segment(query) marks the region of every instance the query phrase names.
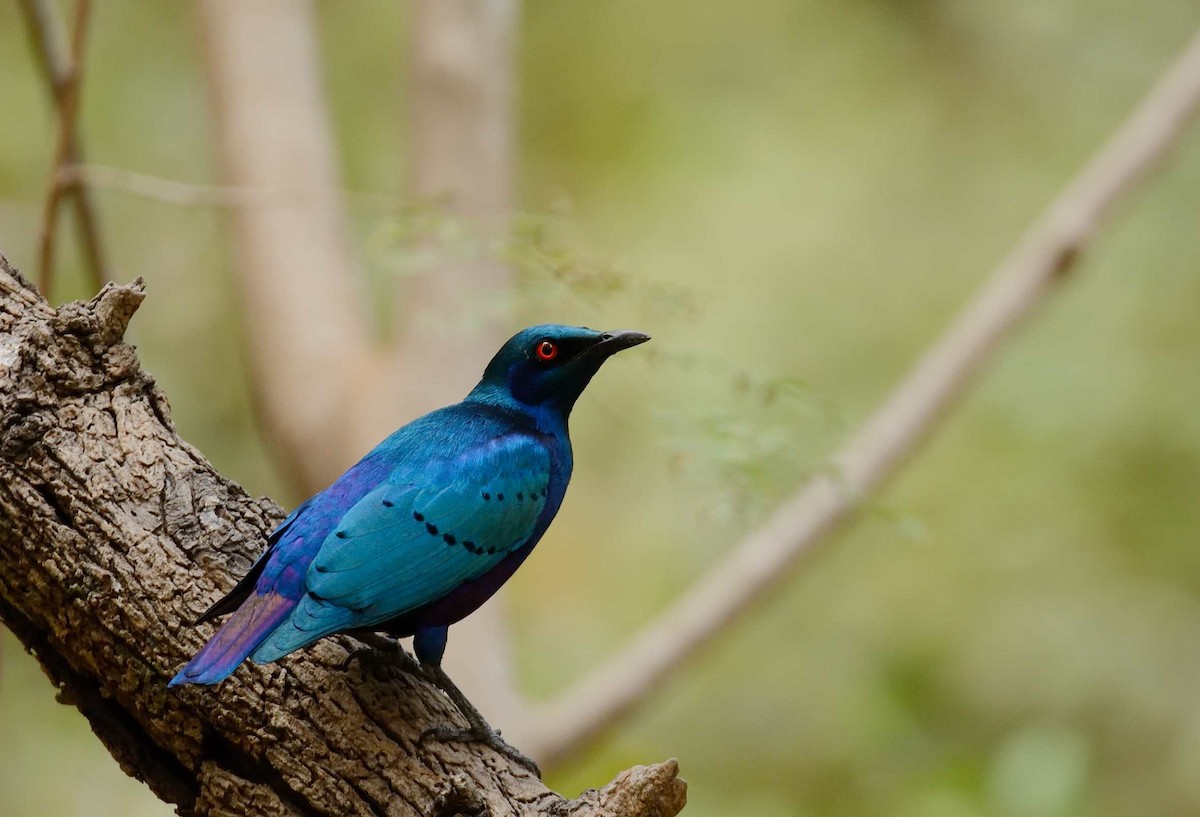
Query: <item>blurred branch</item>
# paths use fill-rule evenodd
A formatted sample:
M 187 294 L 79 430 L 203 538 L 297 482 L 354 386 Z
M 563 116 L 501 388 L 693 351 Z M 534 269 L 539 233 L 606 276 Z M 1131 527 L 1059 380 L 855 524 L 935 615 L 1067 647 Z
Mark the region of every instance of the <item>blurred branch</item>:
M 502 230 L 512 206 L 512 181 L 514 158 L 515 45 L 519 15 L 518 0 L 414 0 L 410 30 L 408 90 L 410 143 L 410 193 L 416 201 L 438 201 L 446 212 L 492 235 Z M 464 324 L 462 318 L 478 311 L 478 304 L 496 304 L 512 284 L 507 266 L 494 259 L 461 259 L 442 248 L 443 260 L 435 270 L 406 282 L 398 294 L 395 347 L 406 377 L 423 385 L 419 393 L 408 396 L 406 410 L 415 415 L 457 399 L 478 380 L 478 360 L 487 360 L 494 351 L 496 335 L 508 327 L 506 317 L 500 309 L 483 320 Z M 426 354 L 429 347 L 441 350 L 436 357 Z
M 142 192 L 184 200 L 240 205 L 230 214 L 238 232 L 239 276 L 258 403 L 265 428 L 296 487 L 307 494 L 319 490 L 396 425 L 397 418 L 418 413 L 427 406 L 417 400 L 441 400 L 449 383 L 465 392 L 477 375 L 474 366 L 493 351 L 494 326 L 464 327 L 462 302 L 476 303 L 489 288 L 502 289 L 507 280 L 501 267 L 449 269 L 406 292 L 401 324 L 418 324 L 417 315 L 439 315 L 434 335 L 396 332 L 440 351 L 438 357 L 409 352 L 406 342 L 385 350 L 374 342 L 357 284 L 341 197 L 331 194 L 342 189 L 320 81 L 320 60 L 311 3 L 288 0 L 198 0 L 220 156 L 229 187 L 195 192 L 127 175 L 115 180 Z M 413 130 L 436 134 L 416 141 L 413 176 L 417 199 L 447 195 L 450 211 L 485 216 L 508 204 L 511 143 L 508 97 L 473 119 L 474 83 L 484 83 L 483 100 L 492 99 L 492 88 L 511 90 L 511 47 L 516 21 L 515 0 L 448 0 L 432 4 L 416 3 L 416 38 L 450 45 L 413 57 L 424 77 L 458 94 L 449 108 L 413 101 Z M 443 361 L 461 358 L 473 368 L 447 368 Z M 486 350 L 468 354 L 463 345 Z
M 223 185 L 206 185 L 180 181 L 120 168 L 91 164 L 75 164 L 63 168 L 62 175 L 68 184 L 111 190 L 156 202 L 184 207 L 229 208 L 254 207 L 273 207 L 322 199 L 330 199 L 394 210 L 411 205 L 411 200 L 400 196 L 335 188 L 257 187 L 242 187 Z
M 62 29 L 55 6 L 48 0 L 19 0 L 30 36 L 59 113 L 59 135 L 43 210 L 39 263 L 39 281 L 43 292 L 48 294 L 51 286 L 59 204 L 63 195 L 70 195 L 75 210 L 77 227 L 86 262 L 96 288 L 110 277 L 100 242 L 95 211 L 86 186 L 72 183 L 61 174 L 64 167 L 80 162 L 83 153 L 77 133 L 78 110 L 83 60 L 91 7 L 91 0 L 77 0 L 74 26 L 69 55 L 62 42 Z
M 518 0 L 415 0 L 411 5 L 408 82 L 410 191 L 415 201 L 440 201 L 447 211 L 490 237 L 501 231 L 512 208 L 514 152 L 515 48 L 520 8 Z M 404 416 L 413 416 L 460 399 L 478 380 L 480 361 L 491 359 L 497 339 L 509 325 L 504 295 L 512 288 L 509 268 L 493 258 L 466 259 L 442 246 L 432 248 L 441 261 L 434 269 L 400 283 L 395 313 L 395 352 L 399 378 L 422 387 L 405 391 L 401 405 Z M 526 706 L 518 691 L 502 594 L 453 629 L 455 646 L 446 657 L 448 670 L 485 712 L 519 743 L 526 731 Z M 480 316 L 480 304 L 490 310 Z
M 310 493 L 326 485 L 381 436 L 379 419 L 363 419 L 364 411 L 391 411 L 389 364 L 373 346 L 358 285 L 341 199 L 329 195 L 236 209 L 232 213 L 239 255 L 236 276 L 262 424 L 287 467 L 286 472 L 300 489 Z M 235 190 L 339 190 L 341 185 L 320 79 L 320 63 L 311 3 L 294 0 L 198 0 L 207 75 L 223 174 Z
M 759 528 L 748 535 L 656 620 L 648 625 L 606 664 L 540 710 L 536 730 L 525 746 L 546 768 L 588 743 L 630 711 L 751 606 L 788 577 L 800 561 L 831 534 L 904 463 L 976 377 L 1000 346 L 1067 273 L 1115 205 L 1129 195 L 1179 140 L 1200 105 L 1200 37 L 1198 33 L 1129 118 L 1025 234 L 976 295 L 832 461 L 832 472 L 812 479 Z

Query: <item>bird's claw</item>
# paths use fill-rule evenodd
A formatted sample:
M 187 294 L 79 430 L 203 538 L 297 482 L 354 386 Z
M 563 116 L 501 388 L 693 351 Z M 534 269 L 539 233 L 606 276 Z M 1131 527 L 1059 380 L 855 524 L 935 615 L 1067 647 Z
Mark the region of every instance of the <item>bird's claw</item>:
M 381 650 L 374 647 L 362 647 L 351 651 L 343 661 L 341 667 L 343 671 L 348 670 L 354 663 L 358 663 L 377 680 L 382 680 L 385 676 L 385 669 L 394 668 L 411 675 L 422 675 L 418 662 L 397 645 L 395 649 Z
M 532 772 L 541 780 L 542 775 L 537 764 L 502 738 L 498 730 L 486 729 L 456 729 L 444 727 L 431 727 L 422 733 L 418 742 L 422 743 L 428 740 L 439 742 L 473 742 L 485 745 L 516 762 Z
M 347 671 L 356 663 L 362 664 L 363 669 L 378 679 L 380 669 L 385 662 L 378 651 L 368 647 L 354 649 L 348 654 L 341 664 L 341 671 Z

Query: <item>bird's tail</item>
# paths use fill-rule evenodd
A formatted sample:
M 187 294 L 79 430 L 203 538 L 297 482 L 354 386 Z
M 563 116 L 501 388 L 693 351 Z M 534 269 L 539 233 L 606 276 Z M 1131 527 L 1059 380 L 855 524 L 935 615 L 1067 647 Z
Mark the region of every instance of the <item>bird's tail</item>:
M 274 592 L 262 594 L 256 592 L 251 594 L 221 627 L 195 657 L 169 682 L 170 686 L 189 684 L 214 684 L 228 677 L 290 614 L 296 605 L 296 601 Z

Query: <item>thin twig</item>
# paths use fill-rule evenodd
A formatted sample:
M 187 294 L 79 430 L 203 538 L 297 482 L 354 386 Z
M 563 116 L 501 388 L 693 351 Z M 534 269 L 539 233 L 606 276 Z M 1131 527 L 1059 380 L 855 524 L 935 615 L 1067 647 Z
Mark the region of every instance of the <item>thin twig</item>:
M 1164 74 L 1130 118 L 1028 231 L 975 297 L 833 460 L 834 474 L 816 477 L 716 564 L 675 603 L 598 670 L 541 710 L 527 749 L 545 765 L 552 765 L 620 719 L 746 610 L 789 576 L 797 563 L 851 516 L 869 494 L 878 490 L 934 428 L 1000 346 L 1049 291 L 1067 273 L 1111 209 L 1134 189 L 1176 144 L 1200 106 L 1200 35 L 1196 35 L 1179 59 Z
M 20 0 L 32 44 L 61 118 L 61 113 L 71 81 L 72 69 L 63 41 L 62 26 L 54 5 L 48 0 Z M 99 233 L 98 220 L 89 189 L 83 184 L 66 184 L 75 214 L 77 229 L 87 268 L 90 272 L 93 285 L 97 288 L 110 279 L 108 268 Z M 74 165 L 83 162 L 83 150 L 77 133 L 71 132 L 67 147 L 67 164 Z
M 60 176 L 61 169 L 70 163 L 72 147 L 75 143 L 83 59 L 92 0 L 77 0 L 71 46 L 69 67 L 61 85 L 61 93 L 55 93 L 59 111 L 59 135 L 49 184 L 42 215 L 42 229 L 40 246 L 39 285 L 44 294 L 48 294 L 52 280 L 56 230 L 61 198 L 68 188 Z M 59 88 L 59 82 L 55 77 L 55 86 Z
M 350 190 L 342 188 L 265 187 L 196 184 L 114 167 L 91 164 L 77 164 L 64 167 L 61 174 L 65 183 L 115 191 L 161 203 L 185 207 L 233 208 L 275 207 L 326 199 L 338 200 L 385 209 L 400 209 L 414 206 L 413 201 L 402 196 Z

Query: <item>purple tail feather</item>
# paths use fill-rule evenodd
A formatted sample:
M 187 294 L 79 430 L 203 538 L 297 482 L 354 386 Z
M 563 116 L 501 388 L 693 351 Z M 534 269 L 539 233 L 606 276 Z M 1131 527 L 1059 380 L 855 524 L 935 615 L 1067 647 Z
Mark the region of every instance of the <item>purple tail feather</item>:
M 169 686 L 188 684 L 214 684 L 228 677 L 290 614 L 297 602 L 273 592 L 264 594 L 252 593 L 221 627 L 195 657 L 169 682 Z

